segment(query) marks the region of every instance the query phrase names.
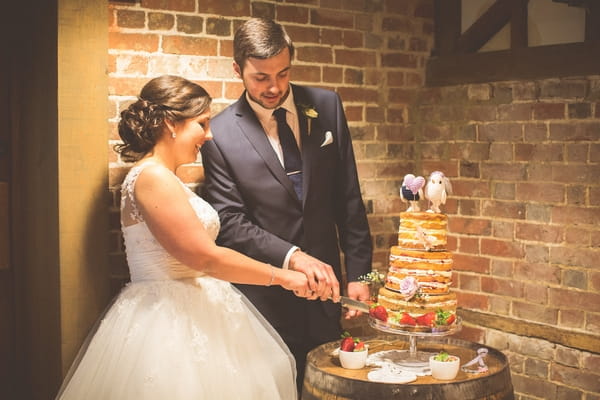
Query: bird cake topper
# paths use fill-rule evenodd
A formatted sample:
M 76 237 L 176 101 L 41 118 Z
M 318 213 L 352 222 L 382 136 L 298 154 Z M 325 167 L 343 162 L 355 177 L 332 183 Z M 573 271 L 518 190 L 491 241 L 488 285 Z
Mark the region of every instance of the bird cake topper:
M 425 190 L 425 196 L 429 202 L 429 207 L 427 212 L 437 213 L 441 213 L 440 206 L 441 205 L 446 203 L 447 196 L 452 194 L 452 187 L 449 179 L 445 176 L 443 172 L 435 171 L 430 174 Z
M 416 177 L 412 174 L 408 174 L 404 176 L 402 185 L 400 191 L 400 196 L 403 201 L 409 203 L 409 208 L 408 206 L 407 212 L 419 212 L 420 208 L 418 202 L 423 196 L 423 188 L 425 184 L 425 179 L 421 176 Z

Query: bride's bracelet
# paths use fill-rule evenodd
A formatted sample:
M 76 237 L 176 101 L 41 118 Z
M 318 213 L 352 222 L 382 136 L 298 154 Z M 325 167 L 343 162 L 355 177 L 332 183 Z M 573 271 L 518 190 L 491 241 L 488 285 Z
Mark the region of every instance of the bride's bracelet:
M 273 284 L 275 276 L 275 267 L 274 267 L 269 264 L 269 266 L 271 269 L 271 275 L 269 283 L 265 286 L 271 286 Z

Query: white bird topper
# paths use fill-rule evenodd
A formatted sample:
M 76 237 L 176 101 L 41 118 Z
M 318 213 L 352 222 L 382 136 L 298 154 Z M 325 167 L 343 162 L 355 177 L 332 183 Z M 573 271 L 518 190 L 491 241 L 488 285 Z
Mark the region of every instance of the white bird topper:
M 442 213 L 439 206 L 446 203 L 447 195 L 452 195 L 452 187 L 448 178 L 440 171 L 436 171 L 431 173 L 425 189 L 425 196 L 429 201 L 430 206 L 427 212 Z

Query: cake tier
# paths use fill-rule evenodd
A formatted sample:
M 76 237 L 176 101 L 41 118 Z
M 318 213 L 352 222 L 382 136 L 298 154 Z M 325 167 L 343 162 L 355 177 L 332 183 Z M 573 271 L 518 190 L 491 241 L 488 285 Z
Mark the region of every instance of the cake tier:
M 384 288 L 380 288 L 377 302 L 388 310 L 394 312 L 405 312 L 416 318 L 421 315 L 431 312 L 436 312 L 440 310 L 455 313 L 457 306 L 456 294 L 453 292 L 443 295 L 430 295 L 415 297 L 408 301 L 404 300 L 403 294 Z
M 426 212 L 402 212 L 400 215 L 400 225 L 398 233 L 398 245 L 403 248 L 427 250 L 442 250 L 446 248 L 447 240 L 447 216 L 443 214 Z
M 398 246 L 393 246 L 390 251 L 390 262 L 386 280 L 385 287 L 392 290 L 399 291 L 402 279 L 411 276 L 417 280 L 422 294 L 445 294 L 449 292 L 449 288 L 452 283 L 452 253 L 444 251 L 433 252 L 405 249 L 403 249 Z

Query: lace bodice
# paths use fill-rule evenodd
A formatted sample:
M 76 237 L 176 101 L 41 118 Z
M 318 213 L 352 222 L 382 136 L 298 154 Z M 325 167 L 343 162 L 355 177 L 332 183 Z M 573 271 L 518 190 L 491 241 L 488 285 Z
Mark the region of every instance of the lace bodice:
M 152 164 L 148 162 L 132 167 L 123 182 L 121 190 L 121 224 L 125 245 L 126 254 L 132 282 L 147 280 L 163 280 L 191 278 L 201 276 L 201 272 L 190 268 L 182 264 L 169 254 L 154 237 L 145 222 L 136 204 L 134 193 L 136 180 L 145 167 Z M 216 239 L 220 226 L 217 212 L 205 201 L 192 192 L 183 182 L 179 181 L 188 195 L 189 201 L 195 212 L 212 238 Z

